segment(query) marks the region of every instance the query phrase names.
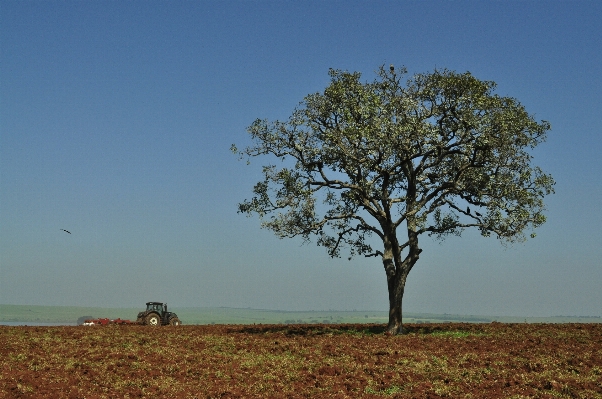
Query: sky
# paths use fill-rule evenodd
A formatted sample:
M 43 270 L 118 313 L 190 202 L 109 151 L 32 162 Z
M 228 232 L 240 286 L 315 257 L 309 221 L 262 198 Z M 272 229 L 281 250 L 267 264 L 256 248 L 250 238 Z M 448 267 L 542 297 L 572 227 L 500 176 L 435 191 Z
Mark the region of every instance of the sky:
M 253 185 L 261 179 L 261 166 L 271 160 L 253 159 L 249 166 L 228 150 L 233 143 L 242 148 L 251 143 L 246 128 L 257 118 L 286 120 L 305 95 L 323 90 L 329 84 L 328 68 L 361 72 L 364 80 L 371 81 L 380 65 L 406 66 L 410 74 L 446 68 L 498 83 L 496 94 L 517 98 L 536 119 L 551 122 L 548 140 L 534 151 L 534 163 L 556 179 L 555 194 L 546 198 L 548 220 L 533 239 L 508 247 L 470 231 L 441 243 L 422 236 L 422 256 L 408 277 L 403 304 L 404 312 L 546 317 L 555 315 L 602 316 L 602 178 L 602 139 L 599 118 L 602 113 L 602 2 L 514 1 L 495 2 L 469 1 L 176 1 L 93 1 L 28 2 L 7 0 L 0 2 L 0 304 L 138 307 L 149 301 L 165 301 L 172 307 L 229 307 L 284 310 L 389 310 L 383 262 L 376 258 L 330 259 L 324 248 L 295 239 L 281 240 L 262 228 L 258 219 L 237 214 L 237 204 L 251 197 Z

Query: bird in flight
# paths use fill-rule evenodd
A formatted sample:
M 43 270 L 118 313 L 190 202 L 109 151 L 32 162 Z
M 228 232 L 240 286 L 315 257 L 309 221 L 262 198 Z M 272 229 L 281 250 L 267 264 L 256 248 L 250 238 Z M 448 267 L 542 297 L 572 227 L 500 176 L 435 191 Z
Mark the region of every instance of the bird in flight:
M 65 232 L 69 234 L 71 234 L 71 232 L 64 229 L 60 229 L 60 230 Z

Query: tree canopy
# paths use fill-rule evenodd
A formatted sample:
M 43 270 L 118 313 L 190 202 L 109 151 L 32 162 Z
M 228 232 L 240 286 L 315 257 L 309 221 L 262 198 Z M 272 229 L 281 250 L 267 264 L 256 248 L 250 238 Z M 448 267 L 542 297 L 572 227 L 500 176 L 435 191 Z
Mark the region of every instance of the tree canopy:
M 484 237 L 494 236 L 506 242 L 522 241 L 545 221 L 543 197 L 553 192 L 554 179 L 532 163 L 530 151 L 545 140 L 550 124 L 545 121 L 536 121 L 515 98 L 496 96 L 494 82 L 480 80 L 468 73 L 458 73 L 446 69 L 409 76 L 405 68 L 398 69 L 380 67 L 374 82 L 362 82 L 360 73 L 330 69 L 330 83 L 323 92 L 307 95 L 287 121 L 256 120 L 248 129 L 253 144 L 240 151 L 233 145 L 232 150 L 244 157 L 268 155 L 284 161 L 278 165 L 273 162 L 263 167 L 263 179 L 254 186 L 252 198 L 239 204 L 239 212 L 249 215 L 259 214 L 263 226 L 282 238 L 299 236 L 309 241 L 315 236 L 317 244 L 326 248 L 330 256 L 337 258 L 346 247 L 350 255 L 381 256 L 387 277 L 390 307 L 389 332 L 401 333 L 401 303 L 406 277 L 420 256 L 419 236 L 426 234 L 440 239 L 451 234 L 459 236 L 465 228 L 475 227 Z

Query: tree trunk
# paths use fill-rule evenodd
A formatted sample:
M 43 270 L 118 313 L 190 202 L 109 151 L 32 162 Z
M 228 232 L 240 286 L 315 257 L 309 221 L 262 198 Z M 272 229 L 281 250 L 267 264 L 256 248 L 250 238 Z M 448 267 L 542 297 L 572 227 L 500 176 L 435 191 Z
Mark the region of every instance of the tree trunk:
M 402 302 L 406 280 L 409 273 L 418 259 L 422 250 L 418 246 L 418 238 L 415 227 L 415 221 L 413 217 L 407 217 L 407 223 L 408 227 L 409 249 L 408 255 L 403 261 L 399 244 L 395 233 L 395 229 L 391 223 L 383 224 L 383 230 L 389 232 L 383 236 L 384 251 L 382 257 L 383 263 L 387 277 L 387 282 L 389 297 L 389 322 L 387 328 L 387 333 L 396 335 L 403 333 L 402 320 Z
M 402 321 L 402 302 L 406 280 L 409 273 L 419 258 L 419 256 L 422 251 L 418 246 L 417 236 L 413 230 L 408 230 L 410 246 L 409 252 L 406 258 L 402 261 L 398 243 L 395 236 L 385 238 L 384 242 L 385 246 L 385 250 L 383 256 L 383 262 L 387 277 L 387 283 L 389 295 L 389 322 L 387 328 L 387 333 L 392 334 L 403 334 Z
M 387 277 L 389 296 L 389 322 L 387 328 L 387 333 L 396 335 L 397 334 L 403 334 L 402 321 L 402 302 L 406 278 L 405 274 L 398 271 L 398 272 L 393 275 Z

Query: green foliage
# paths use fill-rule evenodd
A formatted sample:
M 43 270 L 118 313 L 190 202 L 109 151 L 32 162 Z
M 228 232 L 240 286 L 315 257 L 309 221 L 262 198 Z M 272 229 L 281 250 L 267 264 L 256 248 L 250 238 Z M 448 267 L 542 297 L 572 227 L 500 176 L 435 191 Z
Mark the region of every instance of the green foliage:
M 309 94 L 286 122 L 257 119 L 248 129 L 254 144 L 241 151 L 231 148 L 242 156 L 270 155 L 295 162 L 281 168 L 271 164 L 263 168 L 264 179 L 255 185 L 253 197 L 240 204 L 239 211 L 246 214 L 258 214 L 263 220 L 262 226 L 273 231 L 280 237 L 300 236 L 307 240 L 316 234 L 318 245 L 325 246 L 331 256 L 339 256 L 341 247 L 348 246 L 352 254 L 375 255 L 383 253 L 372 248 L 366 238 L 371 235 L 390 236 L 404 223 L 418 235 L 425 233 L 441 238 L 469 227 L 477 227 L 483 236 L 493 235 L 508 242 L 525 240 L 524 230 L 535 228 L 545 222 L 543 197 L 553 192 L 554 180 L 538 168 L 531 166 L 531 156 L 528 151 L 544 141 L 550 126 L 546 121 L 536 122 L 516 99 L 494 95 L 495 83 L 476 79 L 469 72 L 461 74 L 443 69 L 407 78 L 405 68 L 398 72 L 380 67 L 376 81 L 363 83 L 360 74 L 330 70 L 331 83 L 322 93 Z

